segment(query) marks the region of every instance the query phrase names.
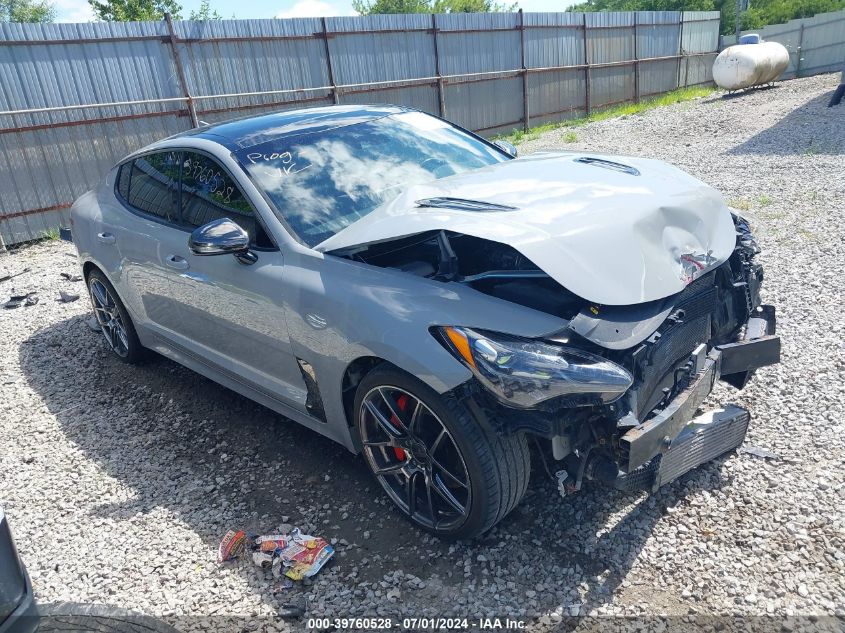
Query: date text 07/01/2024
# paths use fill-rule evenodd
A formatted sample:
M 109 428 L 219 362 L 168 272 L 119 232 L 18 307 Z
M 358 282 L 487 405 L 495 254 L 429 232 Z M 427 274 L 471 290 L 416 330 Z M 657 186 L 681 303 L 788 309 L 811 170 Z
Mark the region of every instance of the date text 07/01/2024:
M 449 618 L 421 617 L 423 618 L 408 617 L 398 619 L 375 617 L 362 617 L 358 618 L 309 618 L 307 622 L 307 630 L 322 630 L 328 628 L 347 630 L 351 629 L 384 630 L 397 629 L 410 631 L 415 630 L 430 631 L 469 630 L 523 630 L 526 624 L 524 620 L 505 617 Z

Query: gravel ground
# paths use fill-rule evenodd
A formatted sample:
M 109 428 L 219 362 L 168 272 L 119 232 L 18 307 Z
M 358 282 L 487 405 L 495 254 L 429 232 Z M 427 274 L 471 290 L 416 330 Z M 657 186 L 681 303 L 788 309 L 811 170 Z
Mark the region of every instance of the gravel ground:
M 744 392 L 721 386 L 712 401 L 732 401 L 753 411 L 746 443 L 776 452 L 778 459 L 763 459 L 743 452 L 721 458 L 650 495 L 627 495 L 592 486 L 564 502 L 536 464 L 528 496 L 519 508 L 481 542 L 454 545 L 433 540 L 402 521 L 370 478 L 362 461 L 338 446 L 160 357 L 138 368 L 124 366 L 107 354 L 99 334 L 87 329 L 88 302 L 57 303 L 59 290 L 83 293 L 83 283 L 63 280 L 59 272 L 76 272 L 72 246 L 54 241 L 24 248 L 0 259 L 0 271 L 33 270 L 0 286 L 0 294 L 33 289 L 41 298 L 36 306 L 0 312 L 0 408 L 0 504 L 5 506 L 40 600 L 110 603 L 158 616 L 182 628 L 299 630 L 305 626 L 273 618 L 280 604 L 308 598 L 310 616 L 396 614 L 524 617 L 531 630 L 551 630 L 563 614 L 812 616 L 816 625 L 832 621 L 815 616 L 845 615 L 845 323 L 842 313 L 845 176 L 845 107 L 824 108 L 839 76 L 826 74 L 731 98 L 718 96 L 577 128 L 577 142 L 568 143 L 564 131 L 552 131 L 519 147 L 523 153 L 559 148 L 635 154 L 668 160 L 720 189 L 731 203 L 755 216 L 766 268 L 765 298 L 778 306 L 783 364 L 760 371 Z M 216 546 L 227 527 L 268 532 L 288 523 L 337 541 L 337 556 L 313 581 L 276 593 L 264 574 L 248 564 L 217 564 Z

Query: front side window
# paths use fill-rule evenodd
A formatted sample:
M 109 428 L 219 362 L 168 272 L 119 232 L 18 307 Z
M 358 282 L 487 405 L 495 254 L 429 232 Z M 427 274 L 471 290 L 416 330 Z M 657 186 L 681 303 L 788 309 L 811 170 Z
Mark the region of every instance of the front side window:
M 118 186 L 118 191 L 128 204 L 143 213 L 174 223 L 178 222 L 178 201 L 177 196 L 180 159 L 180 152 L 160 152 L 139 157 L 121 168 Z M 129 176 L 124 175 L 128 170 Z
M 419 112 L 404 112 L 343 127 L 281 138 L 241 150 L 235 156 L 259 188 L 270 198 L 277 212 L 306 245 L 315 246 L 398 195 L 408 187 L 508 160 L 509 156 L 487 143 L 441 120 Z
M 186 151 L 183 156 L 181 198 L 182 222 L 191 229 L 221 218 L 229 218 L 238 224 L 248 233 L 253 244 L 259 246 L 272 246 L 257 218 L 255 209 L 234 181 L 220 165 L 210 157 L 200 154 Z

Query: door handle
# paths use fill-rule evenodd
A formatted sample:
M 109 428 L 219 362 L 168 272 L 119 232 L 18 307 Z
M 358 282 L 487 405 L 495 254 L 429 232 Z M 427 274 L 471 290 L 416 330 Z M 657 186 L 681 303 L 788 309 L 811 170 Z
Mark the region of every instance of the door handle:
M 97 238 L 100 243 L 106 244 L 110 245 L 115 243 L 116 239 L 114 235 L 110 233 L 106 232 L 101 232 L 97 234 Z
M 165 264 L 169 267 L 178 270 L 185 270 L 189 268 L 189 264 L 187 260 L 180 256 L 171 254 L 165 258 Z

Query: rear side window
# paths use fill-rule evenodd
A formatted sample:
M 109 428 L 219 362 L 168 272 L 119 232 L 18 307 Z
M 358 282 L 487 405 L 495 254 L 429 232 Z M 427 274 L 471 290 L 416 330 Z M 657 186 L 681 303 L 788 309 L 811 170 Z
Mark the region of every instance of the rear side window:
M 139 211 L 172 223 L 178 222 L 178 190 L 180 159 L 180 152 L 160 152 L 140 157 L 122 167 L 118 178 L 118 192 L 128 204 Z
M 191 152 L 184 152 L 182 168 L 181 204 L 182 222 L 192 229 L 221 218 L 228 218 L 240 225 L 249 235 L 252 243 L 257 246 L 268 247 L 272 245 L 256 216 L 256 211 L 234 181 L 218 163 L 209 157 Z
M 128 201 L 129 189 L 129 185 L 132 167 L 132 161 L 121 166 L 118 174 L 117 185 L 118 194 L 124 201 Z

